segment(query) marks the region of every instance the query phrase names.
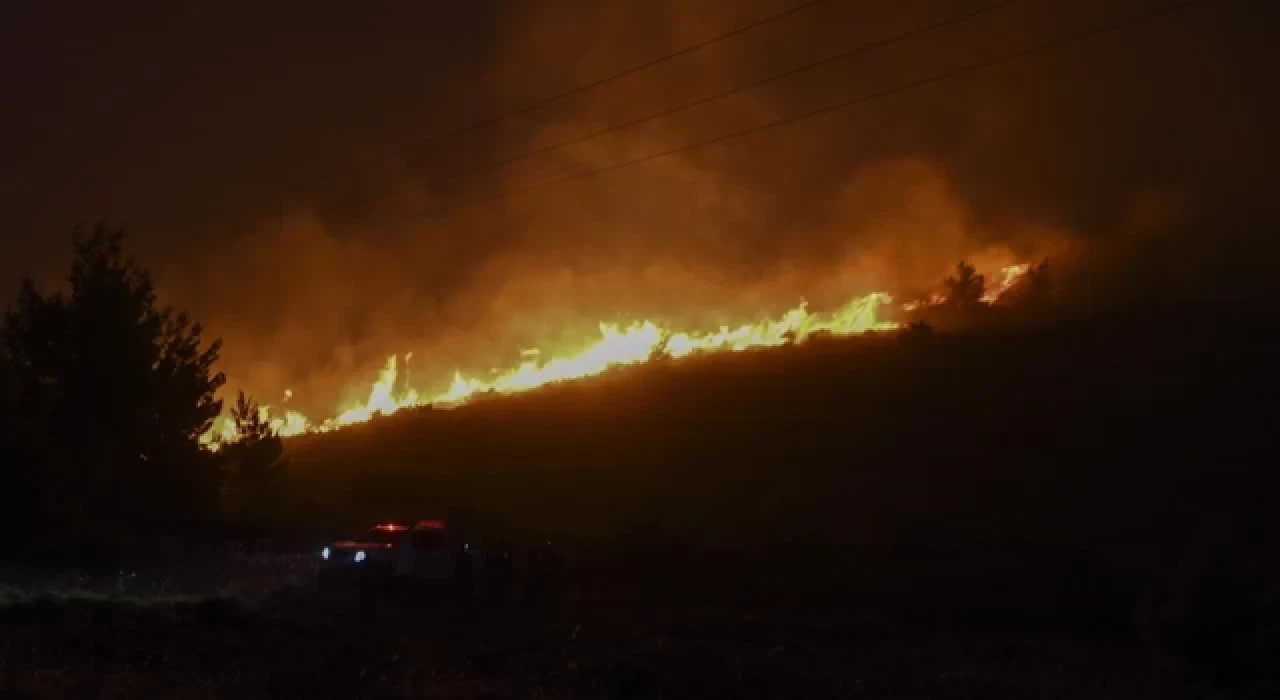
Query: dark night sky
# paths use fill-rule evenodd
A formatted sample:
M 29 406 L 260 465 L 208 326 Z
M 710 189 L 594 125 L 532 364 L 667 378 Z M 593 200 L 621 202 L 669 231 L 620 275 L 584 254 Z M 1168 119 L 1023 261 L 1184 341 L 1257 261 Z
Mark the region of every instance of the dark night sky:
M 57 3 L 15 0 L 0 7 L 0 200 L 7 222 L 0 241 L 0 285 L 11 290 L 22 273 L 54 281 L 64 266 L 71 226 L 105 217 L 130 227 L 137 255 L 156 272 L 164 297 L 190 309 L 228 343 L 224 356 L 232 382 L 269 396 L 291 385 L 303 400 L 327 407 L 349 377 L 378 365 L 388 353 L 413 350 L 443 368 L 484 367 L 529 342 L 551 343 L 598 318 L 642 314 L 700 323 L 761 306 L 839 299 L 875 287 L 899 288 L 939 278 L 959 256 L 1066 254 L 1089 263 L 1159 249 L 1170 285 L 1206 274 L 1249 275 L 1229 265 L 1204 268 L 1210 249 L 1226 260 L 1259 262 L 1254 245 L 1273 249 L 1277 101 L 1272 80 L 1274 11 L 1263 2 L 1212 1 L 1069 48 L 602 177 L 510 195 L 512 188 L 734 131 L 860 93 L 876 91 L 1123 17 L 1160 0 L 1024 0 L 977 19 L 666 119 L 466 180 L 448 175 L 706 94 L 986 4 L 983 0 L 909 0 L 893 3 L 834 0 L 729 41 L 492 128 L 449 137 L 457 127 L 609 74 L 794 4 L 796 0 L 552 2 L 252 3 Z

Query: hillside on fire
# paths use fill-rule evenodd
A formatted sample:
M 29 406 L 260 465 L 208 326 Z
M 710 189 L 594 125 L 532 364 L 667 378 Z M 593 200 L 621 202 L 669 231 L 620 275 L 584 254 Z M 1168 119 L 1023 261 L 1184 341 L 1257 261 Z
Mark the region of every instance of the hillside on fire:
M 1280 415 L 1280 178 L 1275 3 L 1230 0 L 467 0 L 463 2 L 0 3 L 0 698 L 589 698 L 961 698 L 1087 700 L 1280 698 L 1280 485 L 1276 441 Z
M 1271 510 L 1265 493 L 1279 475 L 1261 464 L 1278 386 L 1269 329 L 1255 321 L 1265 309 L 1243 305 L 1191 304 L 1032 322 L 989 322 L 943 333 L 924 326 L 847 338 L 816 337 L 801 345 L 652 362 L 594 378 L 447 410 L 413 409 L 328 434 L 286 440 L 298 508 L 310 518 L 361 519 L 410 510 L 422 504 L 590 539 L 656 526 L 709 542 L 887 547 L 907 542 L 1001 546 L 1022 539 L 1095 552 L 1140 569 L 1156 562 L 1208 517 Z
M 276 678 L 296 689 L 314 683 L 296 649 L 347 660 L 346 635 L 355 635 L 365 666 L 419 677 L 396 662 L 405 644 L 442 644 L 445 656 L 419 648 L 412 658 L 481 683 L 628 685 L 637 644 L 705 644 L 704 635 L 729 635 L 711 654 L 742 660 L 768 639 L 767 678 L 833 693 L 845 673 L 882 674 L 836 654 L 810 670 L 809 646 L 834 650 L 865 634 L 884 635 L 895 673 L 944 668 L 1013 634 L 1026 655 L 1056 644 L 1063 662 L 1152 689 L 1138 661 L 1100 672 L 1096 655 L 1166 653 L 1191 683 L 1260 687 L 1275 638 L 1250 626 L 1272 619 L 1279 572 L 1267 556 L 1279 532 L 1271 499 L 1280 477 L 1267 461 L 1280 384 L 1267 297 L 1128 302 L 1103 310 L 1056 302 L 1048 262 L 1026 267 L 997 294 L 963 261 L 926 302 L 904 304 L 893 321 L 833 326 L 820 315 L 812 332 L 743 336 L 760 342 L 690 353 L 645 351 L 639 358 L 519 391 L 481 391 L 460 405 L 397 406 L 342 427 L 280 438 L 267 413 L 241 391 L 230 408 L 234 440 L 203 441 L 219 410 L 218 344 L 180 313 L 158 306 L 147 271 L 125 253 L 123 233 L 101 226 L 76 235 L 68 294 L 25 287 L 5 325 L 2 443 L 5 457 L 5 557 L 16 564 L 79 570 L 74 581 L 134 598 L 48 598 L 56 579 L 17 568 L 8 581 L 33 580 L 0 614 L 23 640 L 22 662 L 45 668 L 74 648 L 78 679 L 90 659 L 109 658 L 134 685 L 155 680 L 132 665 L 139 655 L 171 653 L 178 684 Z M 468 603 L 426 619 L 418 609 L 360 607 L 366 618 L 350 618 L 306 581 L 320 536 L 425 515 L 519 542 L 546 542 L 574 562 L 568 585 L 555 607 L 508 619 L 505 607 L 481 614 Z M 651 683 L 744 689 L 744 681 L 706 666 L 687 671 L 670 651 Z M 355 692 L 355 670 L 337 662 L 323 683 Z M 904 662 L 923 634 L 940 660 Z M 171 592 L 214 588 L 205 603 L 175 602 Z M 156 651 L 153 640 L 183 631 L 179 650 Z M 564 669 L 564 655 L 592 655 L 584 670 Z M 484 661 L 515 647 L 526 661 Z M 585 624 L 592 645 L 574 647 Z M 1000 663 L 1006 675 L 1030 661 Z

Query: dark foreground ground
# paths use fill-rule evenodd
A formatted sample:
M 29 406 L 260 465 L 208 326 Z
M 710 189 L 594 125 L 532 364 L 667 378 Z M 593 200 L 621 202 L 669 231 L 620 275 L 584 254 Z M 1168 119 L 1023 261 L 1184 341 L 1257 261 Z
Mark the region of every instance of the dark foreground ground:
M 833 574 L 800 586 L 801 573 L 792 573 L 786 586 L 721 565 L 679 565 L 647 575 L 629 566 L 579 563 L 559 597 L 530 606 L 517 594 L 504 601 L 466 604 L 385 598 L 362 610 L 354 591 L 319 592 L 296 557 L 256 558 L 254 590 L 191 596 L 141 575 L 113 581 L 42 583 L 33 591 L 8 588 L 0 615 L 0 698 L 402 698 L 435 697 L 667 698 L 678 697 L 813 698 L 1145 698 L 1274 697 L 1279 687 L 1261 649 L 1245 649 L 1252 664 L 1190 652 L 1144 632 L 1140 605 L 1131 610 L 1060 608 L 1054 586 L 1089 586 L 1087 580 L 1050 585 L 982 571 L 977 586 L 866 579 L 846 573 L 838 582 Z M 274 574 L 279 588 L 264 585 Z

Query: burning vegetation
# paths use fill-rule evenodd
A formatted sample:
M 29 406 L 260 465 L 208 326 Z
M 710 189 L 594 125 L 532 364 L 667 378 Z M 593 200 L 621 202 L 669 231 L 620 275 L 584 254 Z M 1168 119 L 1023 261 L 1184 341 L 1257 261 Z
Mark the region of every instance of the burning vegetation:
M 457 407 L 482 394 L 508 394 L 530 390 L 553 383 L 587 378 L 617 367 L 636 365 L 662 356 L 677 359 L 696 354 L 731 352 L 801 343 L 815 334 L 847 336 L 870 332 L 897 330 L 903 323 L 897 317 L 953 302 L 957 304 L 994 304 L 1019 286 L 1033 266 L 1023 263 L 1001 267 L 998 284 L 986 286 L 985 275 L 963 262 L 958 265 L 956 275 L 947 279 L 942 289 L 924 300 L 895 305 L 892 295 L 878 291 L 855 298 L 832 311 L 812 312 L 804 301 L 776 317 L 710 330 L 693 331 L 672 329 L 648 319 L 623 324 L 599 322 L 599 337 L 585 339 L 579 349 L 544 356 L 542 348 L 529 348 L 520 353 L 525 359 L 513 368 L 493 370 L 491 378 L 472 377 L 455 370 L 447 390 L 430 395 L 409 385 L 405 376 L 412 354 L 390 356 L 367 392 L 365 402 L 342 408 L 335 416 L 317 421 L 295 410 L 276 411 L 267 405 L 260 406 L 261 419 L 282 437 L 331 431 L 404 409 L 423 406 Z M 236 421 L 223 416 L 201 440 L 213 449 L 239 438 Z M 286 389 L 286 402 L 292 394 Z

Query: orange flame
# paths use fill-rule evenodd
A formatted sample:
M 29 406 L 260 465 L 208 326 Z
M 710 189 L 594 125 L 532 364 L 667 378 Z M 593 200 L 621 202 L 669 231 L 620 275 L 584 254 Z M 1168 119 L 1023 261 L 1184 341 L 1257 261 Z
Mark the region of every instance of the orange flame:
M 287 437 L 309 432 L 326 432 L 408 408 L 426 405 L 457 406 L 482 393 L 508 394 L 530 390 L 544 385 L 594 376 L 612 368 L 642 363 L 658 355 L 680 358 L 697 353 L 744 350 L 755 347 L 768 347 L 803 341 L 814 333 L 824 332 L 839 336 L 897 328 L 896 322 L 880 320 L 880 310 L 892 301 L 889 295 L 877 292 L 853 300 L 833 312 L 811 313 L 804 302 L 774 319 L 704 332 L 671 331 L 648 319 L 624 325 L 599 323 L 600 337 L 586 340 L 580 349 L 543 360 L 543 350 L 531 347 L 521 352 L 524 361 L 488 380 L 455 373 L 447 390 L 426 399 L 412 387 L 396 393 L 401 365 L 396 356 L 390 356 L 363 403 L 341 409 L 335 417 L 316 422 L 291 409 L 275 416 L 268 405 L 261 407 L 264 416 L 279 435 Z M 201 441 L 212 448 L 236 438 L 234 423 L 224 416 Z M 405 365 L 412 355 L 405 355 Z
M 495 370 L 496 378 L 482 379 L 455 372 L 447 390 L 427 398 L 414 388 L 396 389 L 412 355 L 407 353 L 401 362 L 396 355 L 390 356 L 362 403 L 341 408 L 335 416 L 317 422 L 292 409 L 275 416 L 267 405 L 261 408 L 271 427 L 282 437 L 325 432 L 368 421 L 378 415 L 390 415 L 402 409 L 427 405 L 458 406 L 478 395 L 491 392 L 502 394 L 522 392 L 553 383 L 587 378 L 614 368 L 646 362 L 657 355 L 679 359 L 696 353 L 737 352 L 756 347 L 771 347 L 801 342 L 817 332 L 841 336 L 896 329 L 899 323 L 881 319 L 881 310 L 893 301 L 887 293 L 878 292 L 854 299 L 834 311 L 823 313 L 810 312 L 805 301 L 776 318 L 703 332 L 671 331 L 648 319 L 624 325 L 599 323 L 599 338 L 585 339 L 580 349 L 543 359 L 545 354 L 539 347 L 521 350 L 522 363 L 508 370 Z M 1009 290 L 1030 267 L 1024 264 L 1003 267 L 1000 284 L 985 294 L 982 301 L 990 303 Z M 212 449 L 236 439 L 235 425 L 224 415 L 200 441 Z M 901 306 L 906 311 L 946 302 L 945 296 L 936 293 L 926 300 L 907 303 Z M 293 395 L 286 389 L 285 402 Z
M 987 290 L 983 296 L 982 301 L 988 303 L 992 303 L 1012 288 L 1027 273 L 1030 268 L 1029 264 L 1024 263 L 1006 266 L 1001 269 L 1001 280 L 999 286 Z

